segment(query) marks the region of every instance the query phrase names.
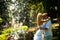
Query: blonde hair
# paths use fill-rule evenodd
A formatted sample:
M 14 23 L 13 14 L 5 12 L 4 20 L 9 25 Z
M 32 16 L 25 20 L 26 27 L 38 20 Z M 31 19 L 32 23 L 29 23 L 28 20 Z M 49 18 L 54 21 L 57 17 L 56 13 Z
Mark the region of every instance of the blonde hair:
M 42 17 L 42 13 L 38 13 L 37 16 L 37 26 L 41 25 L 40 20 L 41 22 Z
M 38 15 L 37 16 L 43 15 L 41 14 L 43 13 L 38 13 Z
M 43 13 L 42 16 L 47 15 L 49 15 L 47 13 Z

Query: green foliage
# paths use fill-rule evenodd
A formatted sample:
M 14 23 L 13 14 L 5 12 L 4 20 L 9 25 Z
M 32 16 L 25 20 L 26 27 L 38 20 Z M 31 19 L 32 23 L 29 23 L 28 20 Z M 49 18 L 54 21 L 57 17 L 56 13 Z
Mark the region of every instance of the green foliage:
M 0 18 L 0 24 L 2 22 L 2 18 Z
M 0 17 L 3 18 L 1 19 L 6 21 L 3 21 L 4 23 L 1 23 L 0 27 L 2 25 L 5 23 L 5 24 L 6 24 L 8 20 L 7 20 L 9 16 L 8 15 L 6 3 L 4 0 L 3 1 L 1 0 L 0 3 Z M 1 22 L 2 22 L 2 21 L 0 21 Z
M 7 28 L 9 29 L 4 29 L 2 32 L 3 34 L 10 33 L 13 31 L 13 28 Z
M 12 31 L 17 31 L 21 29 L 27 30 L 28 28 L 28 26 L 19 26 L 19 27 L 14 29 L 14 28 L 3 29 L 2 33 L 4 34 L 14 32 Z
M 55 6 L 55 10 L 58 10 L 58 8 L 59 7 Z
M 18 30 L 22 29 L 27 30 L 28 28 L 28 26 L 21 26 L 17 28 L 14 30 Z
M 0 40 L 6 40 L 6 38 L 8 34 L 9 33 L 13 32 L 13 29 L 11 28 L 7 28 L 9 29 L 3 29 L 2 34 L 0 36 Z
M 16 31 L 23 29 L 23 30 L 27 30 L 28 28 L 28 26 L 19 26 L 19 27 L 14 29 L 14 28 L 3 29 L 2 34 L 0 36 L 0 40 L 6 40 L 6 38 L 9 32 L 10 33 Z
M 43 4 L 42 2 L 37 2 L 37 4 L 31 4 L 30 2 L 31 6 L 30 5 L 31 9 L 34 9 L 36 13 L 41 12 L 42 12 L 42 8 Z
M 6 40 L 6 38 L 7 34 L 4 34 L 0 35 L 0 40 Z

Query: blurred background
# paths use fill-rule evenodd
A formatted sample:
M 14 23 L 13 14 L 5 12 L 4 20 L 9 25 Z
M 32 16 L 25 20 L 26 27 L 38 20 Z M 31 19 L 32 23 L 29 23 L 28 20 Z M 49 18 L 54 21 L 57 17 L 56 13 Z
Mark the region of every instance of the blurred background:
M 36 22 L 38 22 L 36 20 L 38 19 L 36 18 L 38 13 L 46 13 L 44 12 L 49 13 L 47 14 L 51 17 L 52 25 L 53 30 L 52 28 L 53 33 L 53 37 L 52 40 L 59 40 L 60 36 L 60 0 L 0 0 L 0 40 L 29 40 L 33 40 L 33 37 L 36 30 L 35 30 L 37 26 Z M 14 38 L 17 34 L 18 38 L 14 39 L 16 38 Z M 25 35 L 22 35 L 23 34 Z M 19 36 L 19 35 L 20 35 L 21 36 Z M 28 36 L 29 36 L 29 37 L 28 38 Z M 3 37 L 4 37 L 4 38 L 3 39 Z M 11 39 L 9 39 L 9 38 L 10 38 Z M 20 38 L 21 39 L 19 39 L 19 38 Z

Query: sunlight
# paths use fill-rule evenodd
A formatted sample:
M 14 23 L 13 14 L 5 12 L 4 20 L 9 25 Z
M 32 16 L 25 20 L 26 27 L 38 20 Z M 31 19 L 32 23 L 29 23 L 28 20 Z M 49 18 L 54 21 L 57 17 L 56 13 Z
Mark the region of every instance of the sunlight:
M 10 5 L 10 10 L 11 10 L 15 9 L 15 5 L 13 4 Z
M 12 2 L 15 2 L 17 0 L 12 0 Z

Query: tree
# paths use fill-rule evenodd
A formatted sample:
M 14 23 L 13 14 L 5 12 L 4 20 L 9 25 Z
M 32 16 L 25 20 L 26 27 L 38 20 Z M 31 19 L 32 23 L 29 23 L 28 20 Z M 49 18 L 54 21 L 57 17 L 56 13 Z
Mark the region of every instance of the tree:
M 8 19 L 9 15 L 8 17 L 7 6 L 4 4 L 6 4 L 4 0 L 1 0 L 0 3 L 0 18 L 2 18 L 2 22 L 3 20 L 2 24 L 7 24 L 8 23 Z
M 29 26 L 29 10 L 27 0 L 13 0 L 15 1 L 11 0 L 12 1 L 6 1 L 7 9 L 9 13 L 8 12 L 9 16 L 9 19 L 11 20 L 8 20 L 13 22 L 14 21 L 14 22 L 19 21 L 24 23 L 22 24 Z M 14 19 L 15 20 L 13 20 L 13 19 Z

